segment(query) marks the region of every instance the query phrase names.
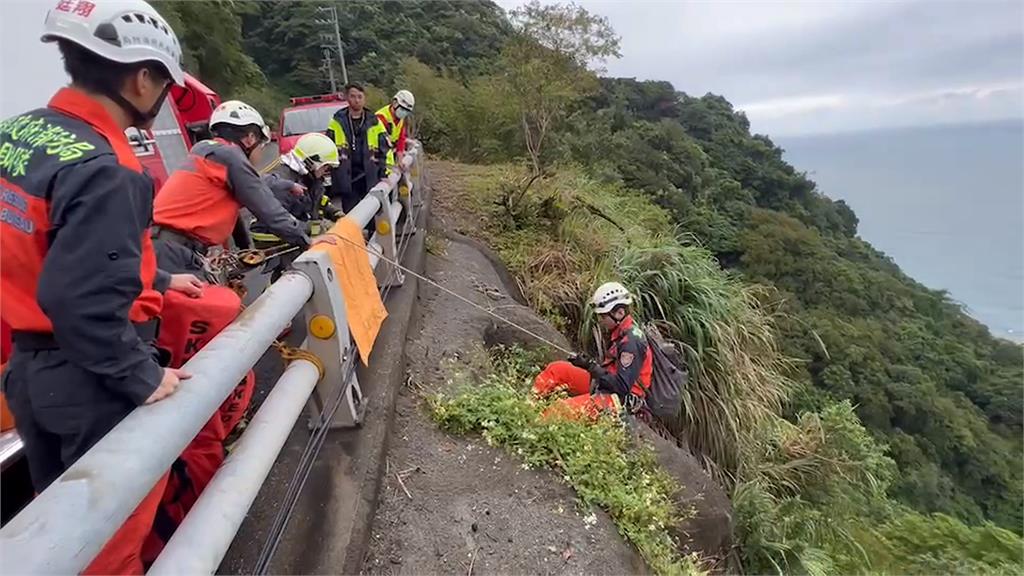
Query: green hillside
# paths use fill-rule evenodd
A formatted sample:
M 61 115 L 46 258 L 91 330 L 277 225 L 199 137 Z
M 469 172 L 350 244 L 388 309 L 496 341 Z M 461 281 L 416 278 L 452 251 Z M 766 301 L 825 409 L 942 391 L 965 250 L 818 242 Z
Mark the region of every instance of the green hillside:
M 1024 357 L 1020 346 L 993 337 L 944 293 L 928 289 L 905 275 L 894 262 L 857 236 L 856 214 L 783 160 L 782 151 L 767 136 L 751 134 L 748 120 L 721 95 L 688 96 L 667 83 L 601 77 L 593 70 L 618 50 L 610 24 L 578 10 L 533 7 L 507 18 L 492 2 L 347 2 L 338 2 L 350 78 L 374 85 L 377 98 L 401 86 L 417 94 L 416 127 L 429 152 L 476 166 L 466 182 L 499 250 L 526 285 L 530 302 L 573 337 L 587 314 L 579 305 L 599 274 L 622 273 L 647 295 L 648 313 L 669 322 L 698 372 L 693 384 L 712 402 L 694 405 L 678 428 L 730 488 L 740 516 L 739 535 L 747 571 L 986 572 L 1019 568 L 1024 505 L 1022 443 Z M 326 91 L 313 3 L 204 1 L 157 3 L 184 40 L 189 68 L 225 95 L 247 98 L 273 115 L 286 96 Z

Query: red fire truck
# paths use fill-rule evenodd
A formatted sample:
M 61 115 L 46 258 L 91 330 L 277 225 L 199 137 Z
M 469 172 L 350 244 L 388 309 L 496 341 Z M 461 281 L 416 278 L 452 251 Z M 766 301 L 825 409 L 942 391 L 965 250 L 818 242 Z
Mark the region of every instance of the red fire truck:
M 126 132 L 137 156 L 156 183 L 157 191 L 167 179 L 168 175 L 182 166 L 193 144 L 208 136 L 208 122 L 214 108 L 222 102 L 218 94 L 192 76 L 186 74 L 185 89 L 174 85 L 167 103 L 160 111 L 151 130 L 143 131 L 131 128 Z
M 294 147 L 296 142 L 302 135 L 313 132 L 325 133 L 333 114 L 346 105 L 344 94 L 338 93 L 290 98 L 291 106 L 282 111 L 279 124 L 279 141 L 280 155 L 288 152 Z

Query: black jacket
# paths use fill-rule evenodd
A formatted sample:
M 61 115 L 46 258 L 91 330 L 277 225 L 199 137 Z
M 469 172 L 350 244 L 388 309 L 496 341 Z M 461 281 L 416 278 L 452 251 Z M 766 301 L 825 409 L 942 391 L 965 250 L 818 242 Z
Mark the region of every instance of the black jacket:
M 369 109 L 363 109 L 363 121 L 354 125 L 349 115 L 349 110 L 347 106 L 338 110 L 333 117 L 326 133 L 338 146 L 340 161 L 339 167 L 332 172 L 332 189 L 330 195 L 334 197 L 350 197 L 355 194 L 354 190 L 364 193 L 377 184 L 379 177 L 379 170 L 369 146 L 367 132 L 379 121 Z M 365 182 L 353 187 L 353 178 L 362 178 Z

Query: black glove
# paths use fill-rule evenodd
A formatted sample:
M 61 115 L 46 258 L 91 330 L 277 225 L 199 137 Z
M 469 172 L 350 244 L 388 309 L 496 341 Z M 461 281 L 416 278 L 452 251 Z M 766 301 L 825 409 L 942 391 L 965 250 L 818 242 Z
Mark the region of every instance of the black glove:
M 568 361 L 574 366 L 589 371 L 595 364 L 593 360 L 585 353 L 579 353 L 569 356 Z

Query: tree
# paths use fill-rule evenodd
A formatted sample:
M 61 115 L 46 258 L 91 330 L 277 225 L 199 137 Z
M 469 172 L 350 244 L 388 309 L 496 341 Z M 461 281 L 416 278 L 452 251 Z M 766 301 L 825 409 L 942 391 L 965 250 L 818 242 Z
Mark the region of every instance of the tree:
M 522 126 L 523 138 L 531 164 L 531 176 L 523 191 L 543 174 L 546 162 L 544 146 L 550 135 L 566 125 L 566 113 L 597 88 L 597 79 L 590 66 L 600 67 L 607 58 L 619 56 L 619 39 L 605 17 L 595 16 L 576 4 L 543 6 L 536 0 L 509 13 L 515 31 L 503 54 L 504 74 Z
M 266 84 L 266 79 L 258 65 L 243 50 L 240 12 L 247 7 L 243 4 L 226 0 L 205 0 L 185 2 L 157 1 L 152 4 L 168 21 L 179 37 L 183 48 L 186 69 L 224 96 L 230 96 L 244 89 Z

